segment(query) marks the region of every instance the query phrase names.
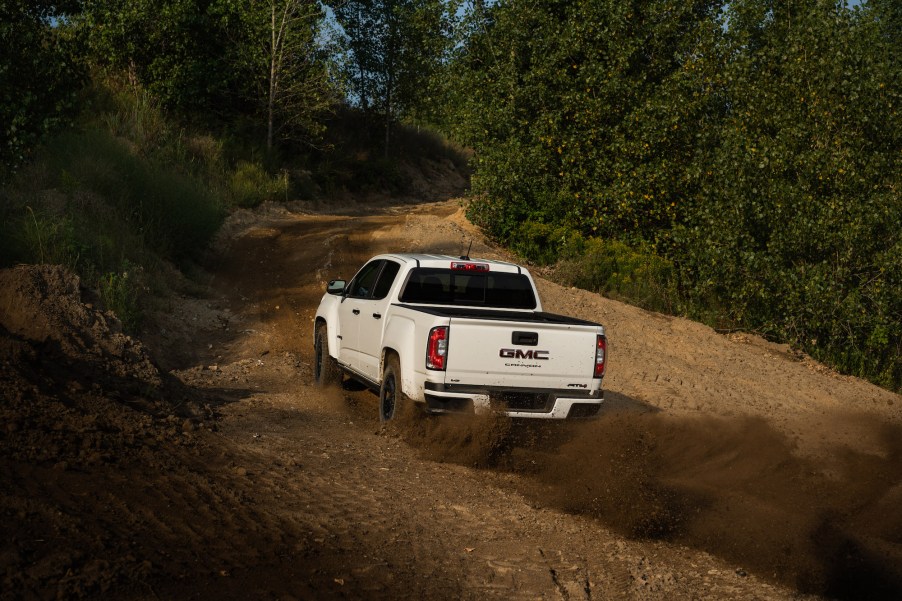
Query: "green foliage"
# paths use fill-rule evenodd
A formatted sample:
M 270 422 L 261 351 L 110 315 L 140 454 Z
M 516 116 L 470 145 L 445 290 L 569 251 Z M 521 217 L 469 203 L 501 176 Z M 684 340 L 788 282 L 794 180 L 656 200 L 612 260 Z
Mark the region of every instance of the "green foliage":
M 118 317 L 126 331 L 136 331 L 139 327 L 143 318 L 143 313 L 140 302 L 140 296 L 143 288 L 131 269 L 135 268 L 127 261 L 123 261 L 123 271 L 119 273 L 112 272 L 104 275 L 99 279 L 99 291 L 101 299 L 108 310 L 112 310 Z
M 75 20 L 76 29 L 83 40 L 91 62 L 112 72 L 126 72 L 166 108 L 208 123 L 231 122 L 236 118 L 251 118 L 269 150 L 277 140 L 317 141 L 322 129 L 321 116 L 335 101 L 329 57 L 319 45 L 319 34 L 324 15 L 319 3 L 308 0 L 275 0 L 268 2 L 169 0 L 84 0 L 84 9 Z
M 317 142 L 323 131 L 322 117 L 337 101 L 335 87 L 332 83 L 333 71 L 327 48 L 321 46 L 320 31 L 324 16 L 322 5 L 315 0 L 273 0 L 269 2 L 253 2 L 236 10 L 236 4 L 227 4 L 240 20 L 241 32 L 238 42 L 231 47 L 231 65 L 240 75 L 239 80 L 243 82 L 242 93 L 260 118 L 265 119 L 267 134 L 266 141 L 267 149 L 271 151 L 276 140 L 294 140 L 306 143 Z
M 275 177 L 269 175 L 258 163 L 239 161 L 230 177 L 230 194 L 234 205 L 247 208 L 254 207 L 265 201 L 285 200 L 288 193 L 288 180 L 287 173 L 283 172 Z
M 720 30 L 715 18 L 718 2 L 556 0 L 543 3 L 511 2 L 496 4 L 484 29 L 477 31 L 456 57 L 456 91 L 453 95 L 454 135 L 477 150 L 473 189 L 485 193 L 472 207 L 477 220 L 483 201 L 498 205 L 505 218 L 485 223 L 494 236 L 507 239 L 521 221 L 559 222 L 586 235 L 623 235 L 652 240 L 681 218 L 681 210 L 689 185 L 680 172 L 692 158 L 692 146 L 704 120 L 709 94 L 698 95 L 686 82 L 686 73 L 696 62 L 707 60 Z
M 225 109 L 223 100 L 238 86 L 237 75 L 228 62 L 230 44 L 240 29 L 240 23 L 229 1 L 198 2 L 191 0 L 83 0 L 83 10 L 75 19 L 78 32 L 84 40 L 92 62 L 118 70 L 127 70 L 166 106 L 191 111 L 201 111 L 215 105 Z
M 585 243 L 579 234 L 565 227 L 527 221 L 520 224 L 511 240 L 510 247 L 522 256 L 534 263 L 545 265 L 553 264 L 560 256 L 571 256 L 583 250 Z
M 23 216 L 21 236 L 20 241 L 26 250 L 25 256 L 32 257 L 37 257 L 39 263 L 46 264 L 63 264 L 76 267 L 85 249 L 78 237 L 76 226 L 72 217 L 44 212 L 35 212 L 31 206 L 26 206 L 27 215 Z
M 878 0 L 853 9 L 825 0 L 757 0 L 678 2 L 666 0 L 599 1 L 559 0 L 539 3 L 514 0 L 497 3 L 477 14 L 446 73 L 451 110 L 446 122 L 456 138 L 476 149 L 470 217 L 492 235 L 536 262 L 548 262 L 561 253 L 561 232 L 575 232 L 590 240 L 575 278 L 593 288 L 631 295 L 646 305 L 660 288 L 684 311 L 718 325 L 747 328 L 797 345 L 842 369 L 897 389 L 902 387 L 899 248 L 902 229 L 900 87 L 899 11 L 895 3 Z M 642 264 L 628 259 L 630 249 L 665 262 L 648 261 L 652 284 L 633 289 L 615 274 L 636 273 Z
M 673 313 L 680 307 L 675 270 L 671 262 L 646 249 L 637 249 L 617 240 L 605 241 L 593 238 L 585 245 L 585 249 L 578 256 L 562 261 L 555 272 L 556 277 L 567 284 L 598 292 L 614 298 L 628 301 L 646 309 L 662 312 Z
M 72 114 L 76 99 L 83 82 L 83 71 L 73 56 L 73 45 L 64 26 L 53 27 L 48 23 L 49 16 L 62 16 L 66 8 L 65 3 L 36 0 L 0 0 L 0 179 L 11 169 L 22 163 L 43 137 L 68 121 Z
M 96 195 L 127 224 L 128 229 L 141 237 L 146 247 L 163 257 L 178 261 L 190 257 L 206 246 L 221 223 L 223 212 L 218 200 L 210 195 L 203 183 L 190 176 L 156 164 L 133 154 L 127 145 L 103 132 L 91 130 L 79 133 L 67 133 L 60 136 L 49 146 L 47 159 L 49 184 L 64 188 L 73 187 L 80 192 Z M 66 180 L 72 181 L 67 187 Z
M 385 130 L 384 147 L 387 155 L 391 149 L 391 128 L 399 117 L 426 117 L 435 113 L 435 104 L 441 101 L 432 84 L 450 47 L 451 39 L 446 33 L 459 2 L 445 2 L 441 0 L 352 0 L 330 3 L 338 22 L 342 26 L 346 58 L 343 68 L 344 75 L 350 86 L 352 101 L 365 112 L 373 111 L 381 116 Z
M 109 110 L 105 111 L 101 118 L 105 127 L 114 136 L 128 140 L 144 155 L 153 155 L 164 149 L 171 147 L 172 143 L 170 125 L 159 106 L 159 102 L 146 90 L 136 86 L 129 88 L 111 79 L 107 83 L 108 88 L 102 91 L 114 96 L 106 99 L 111 103 Z
M 902 229 L 902 204 L 899 199 L 900 121 L 898 113 L 900 73 L 898 59 L 884 53 L 879 22 L 867 11 L 855 13 L 819 2 L 770 3 L 749 1 L 732 3 L 726 41 L 731 59 L 722 68 L 704 75 L 727 89 L 729 99 L 717 127 L 707 131 L 690 175 L 697 181 L 691 218 L 674 233 L 677 243 L 673 253 L 681 266 L 687 293 L 697 307 L 717 299 L 729 309 L 727 318 L 732 322 L 796 344 L 853 374 L 870 377 L 891 388 L 902 386 L 899 339 L 902 332 L 899 297 L 887 292 L 899 286 L 898 266 L 893 264 Z

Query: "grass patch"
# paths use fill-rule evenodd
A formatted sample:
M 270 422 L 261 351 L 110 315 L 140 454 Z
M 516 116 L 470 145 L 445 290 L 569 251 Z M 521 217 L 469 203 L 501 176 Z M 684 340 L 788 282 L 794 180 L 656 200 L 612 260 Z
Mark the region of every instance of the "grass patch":
M 140 296 L 145 287 L 140 276 L 136 276 L 136 272 L 128 268 L 139 269 L 125 261 L 122 266 L 126 269 L 120 273 L 108 273 L 99 278 L 99 294 L 106 307 L 117 315 L 123 325 L 123 329 L 127 331 L 136 331 L 140 326 L 143 319 L 143 311 Z
M 40 209 L 36 212 L 31 206 L 25 206 L 26 212 L 23 216 L 21 231 L 17 233 L 22 247 L 17 254 L 23 257 L 37 257 L 39 263 L 62 264 L 75 267 L 78 263 L 85 248 L 79 239 L 73 219 L 66 215 L 54 215 Z M 17 240 L 14 232 L 12 240 Z
M 288 174 L 284 171 L 275 176 L 270 176 L 259 163 L 244 161 L 239 161 L 229 177 L 229 190 L 232 202 L 236 206 L 247 208 L 255 207 L 265 201 L 283 201 L 288 199 Z
M 584 250 L 578 255 L 560 262 L 555 269 L 555 277 L 566 284 L 589 290 L 651 310 L 675 315 L 680 306 L 676 278 L 673 264 L 649 250 L 634 247 L 617 240 L 591 239 L 585 243 Z
M 178 262 L 191 257 L 207 245 L 224 218 L 224 210 L 219 200 L 211 194 L 203 182 L 189 174 L 182 173 L 135 154 L 126 142 L 115 138 L 106 131 L 88 130 L 81 132 L 70 132 L 60 136 L 49 145 L 46 156 L 47 185 L 64 192 L 70 206 L 78 204 L 79 196 L 93 196 L 103 208 L 99 212 L 109 211 L 106 221 L 117 221 L 139 237 L 143 246 L 163 258 Z
M 183 267 L 197 258 L 213 238 L 227 212 L 220 186 L 225 170 L 219 145 L 214 140 L 188 137 L 171 125 L 146 96 L 124 94 L 115 87 L 96 91 L 95 113 L 83 117 L 81 127 L 55 136 L 37 153 L 36 158 L 0 190 L 0 267 L 18 263 L 61 264 L 79 274 L 85 284 L 98 290 L 103 302 L 118 315 L 127 331 L 140 327 L 144 294 L 166 260 Z

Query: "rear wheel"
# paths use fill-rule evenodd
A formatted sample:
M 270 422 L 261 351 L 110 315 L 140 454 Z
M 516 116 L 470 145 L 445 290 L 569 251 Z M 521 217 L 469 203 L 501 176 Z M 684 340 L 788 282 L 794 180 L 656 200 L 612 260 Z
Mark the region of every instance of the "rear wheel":
M 315 384 L 320 387 L 324 387 L 334 385 L 339 385 L 342 380 L 342 373 L 335 360 L 330 356 L 328 350 L 327 329 L 324 324 L 317 329 L 315 339 L 314 378 Z
M 409 410 L 410 401 L 402 391 L 400 375 L 400 363 L 397 355 L 389 355 L 385 361 L 382 382 L 379 395 L 380 401 L 379 407 L 380 421 L 385 422 L 390 421 L 400 416 L 402 411 Z

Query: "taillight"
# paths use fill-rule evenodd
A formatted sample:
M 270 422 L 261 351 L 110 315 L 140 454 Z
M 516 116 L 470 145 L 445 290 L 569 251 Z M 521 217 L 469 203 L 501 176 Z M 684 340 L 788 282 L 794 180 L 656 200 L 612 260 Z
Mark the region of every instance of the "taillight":
M 426 352 L 426 368 L 433 370 L 445 370 L 446 366 L 448 345 L 448 326 L 433 327 L 429 333 Z
M 601 378 L 605 375 L 606 365 L 606 338 L 602 335 L 598 335 L 597 337 L 595 359 L 594 378 Z

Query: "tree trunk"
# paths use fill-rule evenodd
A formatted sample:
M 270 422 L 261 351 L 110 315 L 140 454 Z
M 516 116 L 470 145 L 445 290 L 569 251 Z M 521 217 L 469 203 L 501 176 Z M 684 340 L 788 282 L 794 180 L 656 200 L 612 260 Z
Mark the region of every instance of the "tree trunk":
M 276 7 L 274 2 L 271 6 L 271 35 L 270 58 L 269 90 L 267 106 L 267 137 L 266 144 L 267 152 L 271 152 L 273 144 L 274 109 L 276 86 L 276 62 L 277 58 L 276 37 Z
M 395 7 L 394 2 L 385 2 L 385 16 L 387 27 L 388 25 L 385 71 L 387 77 L 386 81 L 385 100 L 385 158 L 389 158 L 390 150 L 392 115 L 392 106 L 395 78 L 395 60 L 397 40 L 397 27 L 396 16 L 393 11 Z
M 392 119 L 391 103 L 393 79 L 391 75 L 389 77 L 389 82 L 387 90 L 385 114 L 385 157 L 388 158 L 390 151 L 390 143 Z

